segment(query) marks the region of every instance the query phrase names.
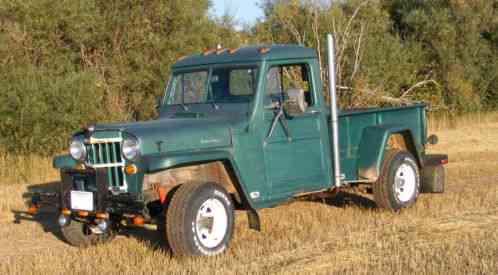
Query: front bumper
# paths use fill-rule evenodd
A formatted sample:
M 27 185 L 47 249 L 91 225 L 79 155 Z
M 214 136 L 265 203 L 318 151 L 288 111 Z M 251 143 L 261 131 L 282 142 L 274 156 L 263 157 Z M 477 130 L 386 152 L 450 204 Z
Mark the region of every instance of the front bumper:
M 124 193 L 113 194 L 109 189 L 108 180 L 108 169 L 98 169 L 91 169 L 79 170 L 71 169 L 61 169 L 61 179 L 60 188 L 58 193 L 33 193 L 31 200 L 32 205 L 39 208 L 45 205 L 55 206 L 60 209 L 68 209 L 72 211 L 78 211 L 78 209 L 71 209 L 71 190 L 93 192 L 93 207 L 94 211 L 89 212 L 90 216 L 100 213 L 107 213 L 113 215 L 144 215 L 145 204 L 138 194 Z

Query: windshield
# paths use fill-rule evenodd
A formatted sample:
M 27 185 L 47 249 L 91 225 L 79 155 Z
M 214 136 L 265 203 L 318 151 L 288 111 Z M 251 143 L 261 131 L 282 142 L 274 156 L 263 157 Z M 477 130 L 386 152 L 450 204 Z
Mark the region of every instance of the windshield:
M 210 103 L 214 102 L 219 103 L 237 103 L 250 102 L 255 94 L 257 77 L 257 67 L 253 66 L 243 67 L 227 67 L 215 68 L 178 73 L 173 75 L 172 81 L 169 86 L 170 90 L 166 102 L 167 105 Z

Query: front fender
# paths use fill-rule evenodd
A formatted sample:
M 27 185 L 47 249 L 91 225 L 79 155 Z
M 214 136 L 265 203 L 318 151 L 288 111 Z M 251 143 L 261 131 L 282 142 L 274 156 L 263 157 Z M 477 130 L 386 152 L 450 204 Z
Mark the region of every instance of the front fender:
M 193 164 L 212 161 L 229 159 L 230 160 L 234 160 L 229 152 L 220 150 L 216 150 L 214 151 L 203 151 L 183 153 L 165 153 L 148 155 L 143 157 L 143 167 L 146 173 L 154 173 L 163 170 L 180 166 Z
M 74 168 L 74 167 L 77 163 L 77 161 L 73 159 L 70 155 L 58 155 L 60 156 L 56 156 L 53 160 L 53 167 L 57 169 L 69 169 Z
M 362 179 L 373 181 L 376 181 L 380 174 L 382 163 L 384 158 L 384 154 L 389 138 L 392 134 L 400 133 L 404 136 L 405 140 L 409 146 L 408 150 L 412 153 L 421 166 L 421 145 L 417 144 L 412 134 L 411 129 L 401 125 L 392 124 L 390 125 L 381 125 L 366 127 L 363 131 L 359 147 L 358 170 L 358 176 Z
M 144 173 L 153 173 L 172 168 L 197 164 L 215 161 L 219 161 L 228 162 L 231 167 L 230 168 L 234 174 L 238 181 L 237 188 L 244 202 L 247 203 L 247 207 L 254 210 L 254 203 L 247 192 L 246 183 L 241 176 L 240 171 L 230 151 L 218 150 L 214 150 L 212 151 L 203 151 L 183 153 L 165 153 L 149 155 L 142 158 L 143 167 Z

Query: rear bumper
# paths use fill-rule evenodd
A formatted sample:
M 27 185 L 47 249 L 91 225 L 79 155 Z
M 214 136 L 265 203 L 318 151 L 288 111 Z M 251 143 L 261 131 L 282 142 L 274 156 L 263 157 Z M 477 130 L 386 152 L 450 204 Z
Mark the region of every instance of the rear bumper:
M 430 154 L 424 156 L 423 161 L 424 166 L 435 166 L 448 164 L 448 155 L 442 154 Z

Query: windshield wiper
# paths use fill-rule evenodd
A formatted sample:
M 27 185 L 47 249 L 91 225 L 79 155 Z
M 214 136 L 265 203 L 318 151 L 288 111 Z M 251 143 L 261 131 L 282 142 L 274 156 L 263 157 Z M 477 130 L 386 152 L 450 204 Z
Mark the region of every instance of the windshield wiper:
M 220 108 L 218 104 L 217 104 L 215 100 L 211 100 L 210 103 L 212 107 L 216 110 L 218 110 Z
M 185 111 L 189 111 L 188 106 L 183 103 L 183 100 L 180 104 L 183 110 Z

